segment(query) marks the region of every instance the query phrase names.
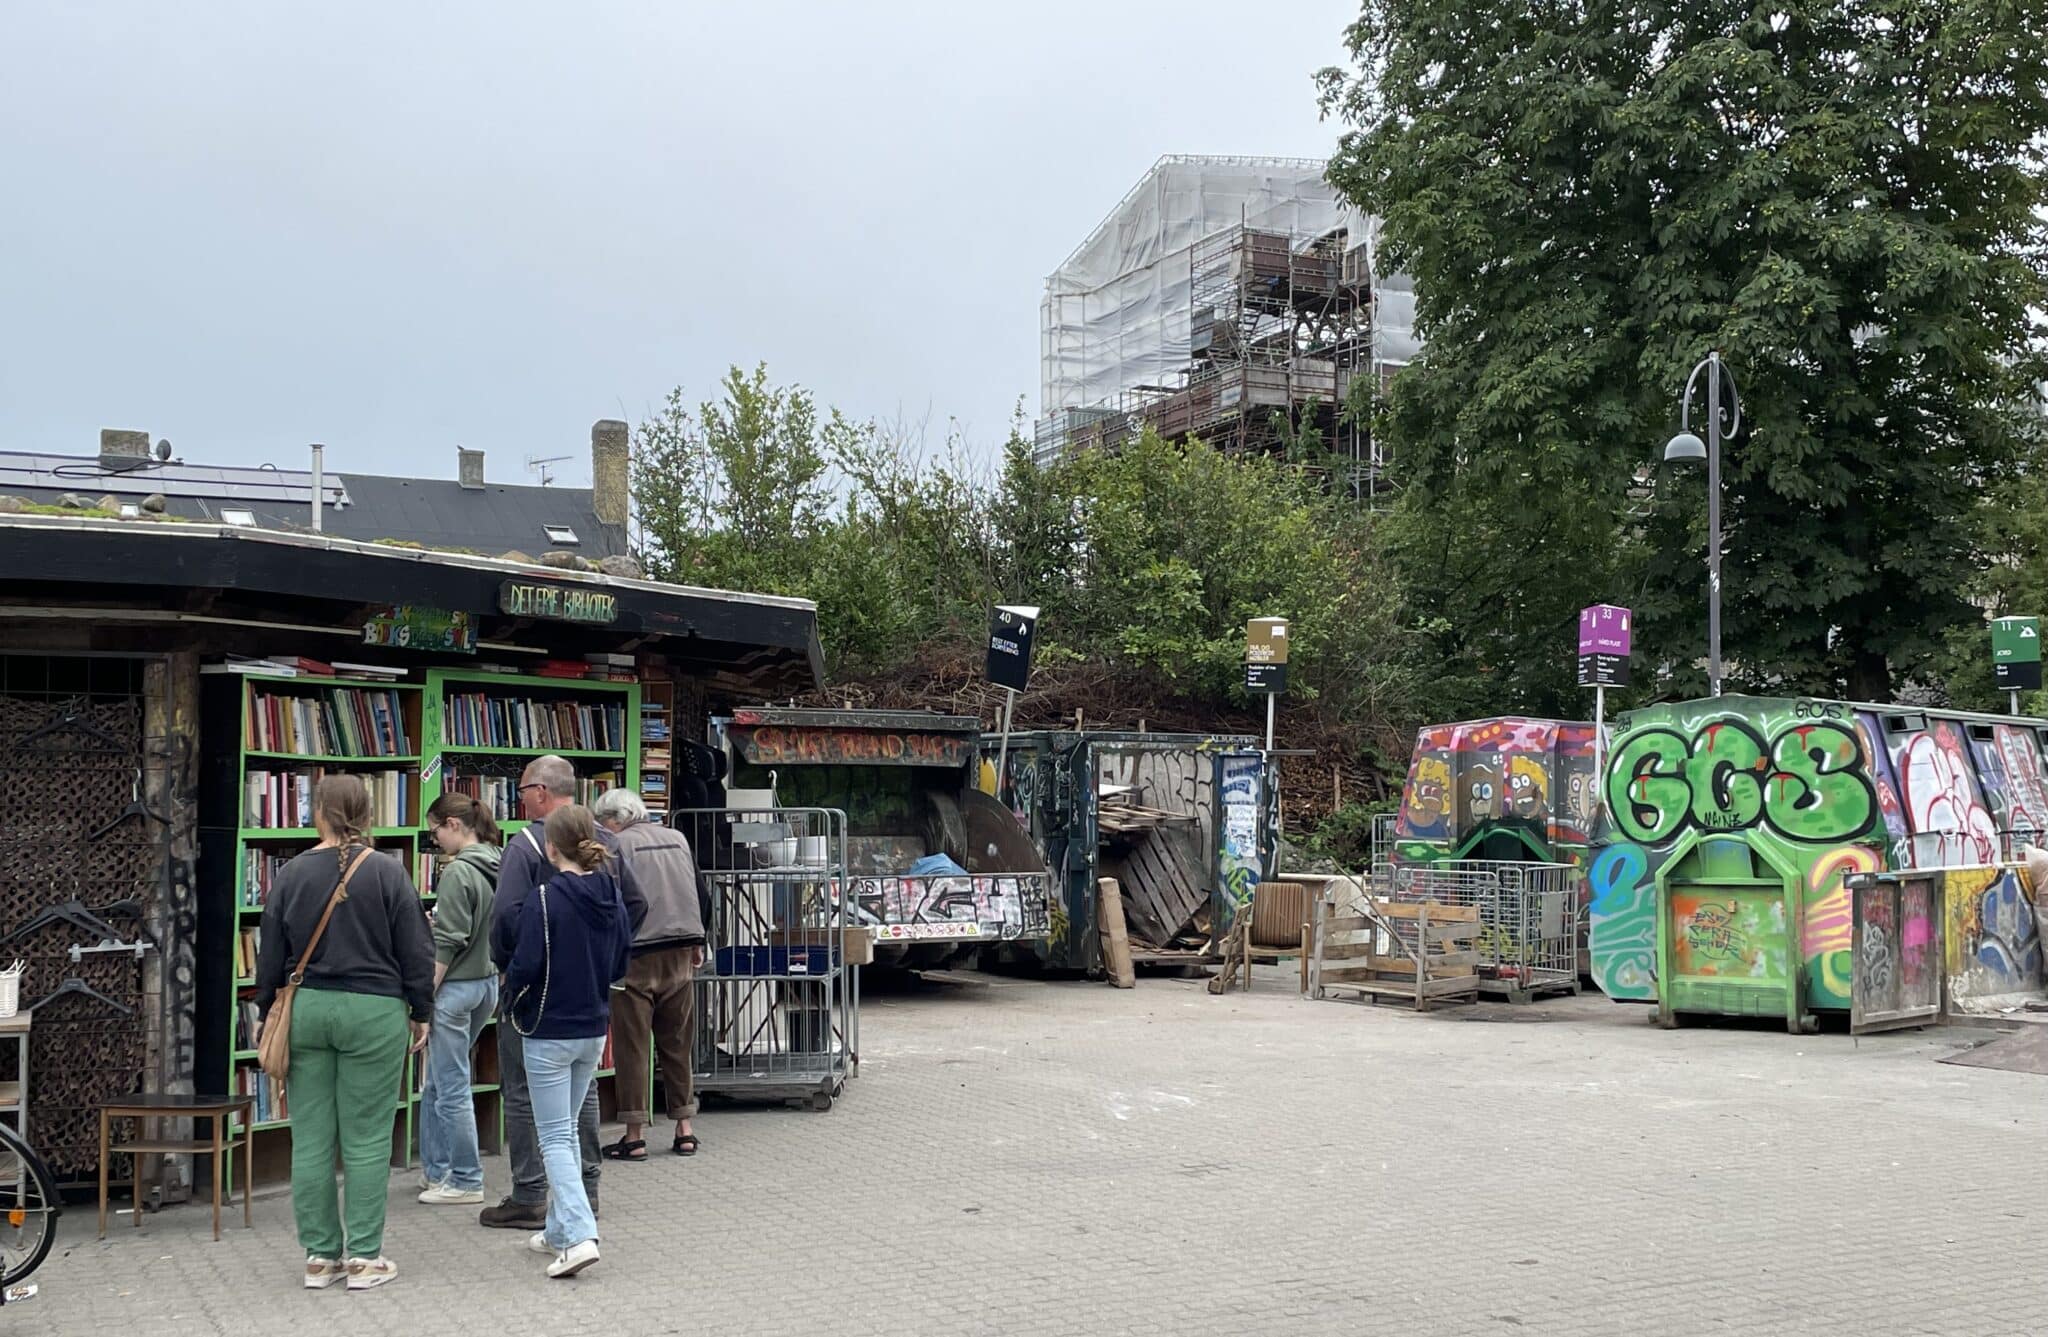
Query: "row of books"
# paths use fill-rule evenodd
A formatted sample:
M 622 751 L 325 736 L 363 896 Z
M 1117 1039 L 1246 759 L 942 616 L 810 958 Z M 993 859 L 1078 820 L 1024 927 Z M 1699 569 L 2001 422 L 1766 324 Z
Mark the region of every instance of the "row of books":
M 452 773 L 443 779 L 443 793 L 463 793 L 475 799 L 500 823 L 521 818 L 518 790 L 519 780 L 514 776 Z M 621 783 L 617 771 L 607 771 L 577 778 L 575 802 L 588 806 L 601 794 Z
M 241 905 L 259 907 L 266 904 L 271 890 L 283 868 L 298 851 L 281 852 L 253 847 L 244 850 L 244 865 L 241 889 Z
M 234 1040 L 233 1046 L 237 1051 L 254 1049 L 258 1030 L 259 1010 L 255 1002 L 245 1001 L 237 1004 Z
M 253 828 L 307 828 L 313 825 L 312 799 L 314 787 L 328 771 L 318 767 L 292 771 L 250 770 L 245 777 L 245 823 Z M 369 790 L 372 826 L 395 827 L 414 824 L 411 816 L 419 782 L 410 771 L 355 772 Z
M 251 657 L 228 655 L 222 664 L 208 666 L 205 671 L 276 677 L 334 677 L 369 678 L 387 681 L 400 681 L 407 675 L 404 669 L 339 661 L 329 663 L 302 656 Z
M 265 1075 L 260 1068 L 252 1065 L 236 1068 L 236 1090 L 238 1095 L 254 1097 L 253 1119 L 257 1124 L 289 1119 L 289 1111 L 284 1084 Z
M 308 755 L 356 756 L 367 757 L 409 755 L 412 751 L 400 692 L 391 689 L 333 688 L 306 695 L 285 695 L 257 692 L 251 705 L 247 745 L 250 750 Z
M 253 927 L 240 929 L 236 938 L 235 977 L 240 981 L 254 978 L 260 949 L 260 929 Z
M 537 700 L 523 697 L 498 697 L 479 692 L 451 694 L 444 705 L 444 731 L 448 745 L 531 749 L 535 751 L 615 751 L 623 754 L 627 746 L 624 704 Z
M 532 670 L 536 676 L 563 679 L 629 683 L 638 681 L 634 658 L 629 653 L 590 653 L 581 660 L 567 659 L 548 659 Z

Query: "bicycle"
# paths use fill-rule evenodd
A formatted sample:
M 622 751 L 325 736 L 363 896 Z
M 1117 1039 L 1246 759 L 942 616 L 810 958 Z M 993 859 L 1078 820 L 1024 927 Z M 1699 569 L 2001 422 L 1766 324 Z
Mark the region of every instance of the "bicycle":
M 53 1176 L 41 1157 L 9 1126 L 0 1123 L 0 1306 L 33 1297 L 36 1288 L 22 1284 L 46 1259 L 54 1243 L 57 1217 L 61 1215 L 62 1205 Z

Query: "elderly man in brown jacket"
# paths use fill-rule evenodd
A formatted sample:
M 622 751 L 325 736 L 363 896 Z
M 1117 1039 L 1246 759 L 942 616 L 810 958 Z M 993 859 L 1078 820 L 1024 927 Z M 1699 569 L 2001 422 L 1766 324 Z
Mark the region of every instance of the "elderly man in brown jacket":
M 627 901 L 644 900 L 647 910 L 633 941 L 629 971 L 613 993 L 612 1033 L 622 1138 L 603 1150 L 609 1160 L 644 1161 L 648 1154 L 643 1132 L 652 1119 L 650 1041 L 665 1084 L 668 1115 L 677 1121 L 670 1149 L 677 1155 L 694 1155 L 700 1146 L 691 1124 L 697 1110 L 692 1078 L 695 1013 L 694 977 L 705 956 L 708 889 L 686 837 L 652 819 L 640 795 L 628 789 L 610 789 L 592 804 L 595 817 L 616 836 L 615 870 Z

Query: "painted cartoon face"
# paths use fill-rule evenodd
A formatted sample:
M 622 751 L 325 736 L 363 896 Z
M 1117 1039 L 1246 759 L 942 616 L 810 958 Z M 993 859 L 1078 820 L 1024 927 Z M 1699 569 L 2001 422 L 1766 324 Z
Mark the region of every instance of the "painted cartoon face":
M 1502 808 L 1501 777 L 1497 765 L 1488 762 L 1465 766 L 1462 782 L 1464 790 L 1468 823 L 1476 823 L 1499 818 Z
M 1573 822 L 1582 827 L 1590 825 L 1594 814 L 1593 794 L 1594 790 L 1593 777 L 1583 772 L 1574 772 L 1569 776 L 1566 800 L 1568 815 Z
M 1423 757 L 1417 759 L 1407 801 L 1411 823 L 1418 827 L 1433 827 L 1441 821 L 1446 811 L 1450 782 L 1448 763 L 1441 758 Z
M 1547 795 L 1548 777 L 1540 763 L 1526 756 L 1516 756 L 1509 759 L 1506 780 L 1506 797 L 1508 805 L 1516 817 L 1542 821 L 1548 814 Z

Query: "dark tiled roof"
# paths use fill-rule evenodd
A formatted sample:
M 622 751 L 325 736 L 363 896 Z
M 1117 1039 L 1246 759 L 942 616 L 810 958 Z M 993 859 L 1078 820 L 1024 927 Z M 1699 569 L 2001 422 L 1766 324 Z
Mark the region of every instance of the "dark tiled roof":
M 599 557 L 626 552 L 624 528 L 601 525 L 593 511 L 591 489 L 490 484 L 478 489 L 464 489 L 455 481 L 348 474 L 342 475 L 352 504 L 324 523 L 337 535 L 362 539 L 385 538 L 414 541 L 428 546 L 470 549 L 491 557 L 515 549 L 535 556 L 555 546 L 544 534 L 545 525 L 567 525 L 580 541 L 569 549 L 583 556 Z
M 453 480 L 415 479 L 329 472 L 323 483 L 329 506 L 323 511 L 322 528 L 345 538 L 406 540 L 430 547 L 467 549 L 492 557 L 514 549 L 534 557 L 557 545 L 546 537 L 545 525 L 567 525 L 580 541 L 569 550 L 594 558 L 627 551 L 623 528 L 600 525 L 593 511 L 591 489 L 492 484 L 466 490 Z M 167 513 L 189 519 L 219 521 L 225 508 L 249 509 L 258 527 L 302 532 L 310 527 L 311 475 L 305 471 L 167 464 L 118 473 L 99 472 L 96 459 L 0 451 L 0 494 L 19 495 L 32 502 L 53 504 L 68 491 L 91 503 L 109 493 L 122 501 L 137 501 L 154 492 L 165 496 Z

